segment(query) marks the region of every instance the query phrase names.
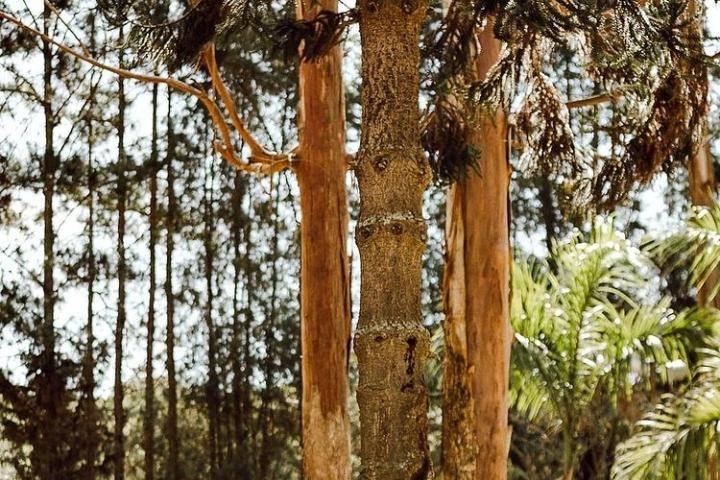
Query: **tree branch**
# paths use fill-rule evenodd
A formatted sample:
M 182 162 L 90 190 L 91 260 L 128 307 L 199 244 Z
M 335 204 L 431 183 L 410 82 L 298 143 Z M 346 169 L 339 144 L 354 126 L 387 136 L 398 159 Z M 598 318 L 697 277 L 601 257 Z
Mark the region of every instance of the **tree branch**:
M 102 70 L 110 72 L 121 77 L 153 84 L 164 84 L 171 88 L 194 96 L 205 106 L 222 139 L 214 142 L 213 146 L 232 166 L 239 170 L 259 174 L 269 174 L 292 167 L 293 154 L 277 156 L 270 154 L 261 149 L 265 153 L 261 157 L 263 161 L 257 164 L 250 162 L 243 162 L 235 153 L 231 133 L 217 104 L 203 91 L 177 79 L 144 74 L 112 66 L 101 62 L 89 55 L 75 51 L 70 47 L 35 29 L 3 11 L 0 11 L 0 20 L 5 20 L 26 31 L 54 45 L 66 54 Z M 252 138 L 240 121 L 238 132 L 244 141 L 248 141 L 246 137 Z
M 620 95 L 618 92 L 612 92 L 608 93 L 604 93 L 582 99 L 567 102 L 566 105 L 568 109 L 584 108 L 585 107 L 593 106 L 613 101 Z

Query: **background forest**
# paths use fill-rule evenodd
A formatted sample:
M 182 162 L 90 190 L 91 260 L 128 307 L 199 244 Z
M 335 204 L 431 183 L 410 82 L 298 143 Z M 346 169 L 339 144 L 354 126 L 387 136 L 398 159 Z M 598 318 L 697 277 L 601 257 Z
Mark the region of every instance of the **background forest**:
M 219 134 L 202 100 L 161 83 L 140 82 L 102 71 L 0 16 L 0 479 L 315 479 L 303 471 L 301 280 L 301 190 L 292 171 L 247 172 L 235 167 L 213 145 Z M 630 123 L 649 116 L 648 87 L 640 80 L 615 87 L 605 74 L 618 64 L 592 64 L 577 43 L 557 41 L 543 50 L 537 69 L 560 94 L 569 131 L 559 134 L 553 151 L 531 133 L 539 120 L 516 110 L 521 98 L 533 96 L 527 80 L 506 103 L 518 134 L 510 139 L 510 235 L 513 263 L 509 317 L 514 331 L 510 372 L 508 479 L 720 479 L 720 339 L 714 302 L 720 286 L 720 207 L 693 187 L 687 159 L 660 162 L 640 181 L 635 177 L 620 189 L 627 191 L 603 205 L 595 194 L 579 204 L 563 141 L 571 136 L 578 165 L 594 173 L 626 161 L 628 147 L 639 134 Z M 55 2 L 0 0 L 0 11 L 98 61 L 129 70 L 173 76 L 202 91 L 212 91 L 211 73 L 179 39 L 202 35 L 203 25 L 187 22 L 205 3 L 62 0 Z M 291 152 L 299 143 L 300 65 L 294 2 L 227 2 L 225 8 L 244 17 L 214 30 L 217 62 L 247 129 L 272 152 Z M 428 447 L 437 478 L 456 479 L 443 465 L 443 388 L 447 199 L 460 167 L 447 160 L 430 138 L 425 143 L 436 174 L 423 199 L 428 228 L 422 264 L 421 320 L 430 335 L 430 355 L 422 373 L 429 397 Z M 340 28 L 346 152 L 357 152 L 361 139 L 361 40 L 352 1 L 340 2 Z M 442 31 L 443 3 L 433 0 L 421 34 L 420 109 L 438 112 L 447 92 L 438 79 L 447 74 L 434 48 Z M 360 203 L 358 180 L 349 170 L 345 178 L 349 216 L 350 313 L 354 332 L 360 309 L 360 254 L 355 242 Z M 708 60 L 707 140 L 696 152 L 714 177 L 720 155 L 719 70 Z M 348 370 L 353 479 L 361 469 L 357 355 L 350 353 Z M 712 0 L 682 18 L 702 27 L 702 47 L 709 56 L 718 51 L 720 8 Z M 671 69 L 640 56 L 651 75 Z M 654 134 L 657 143 L 675 132 L 666 125 Z M 653 154 L 635 150 L 634 163 Z M 239 152 L 252 150 L 241 134 Z M 658 7 L 657 18 L 672 10 Z

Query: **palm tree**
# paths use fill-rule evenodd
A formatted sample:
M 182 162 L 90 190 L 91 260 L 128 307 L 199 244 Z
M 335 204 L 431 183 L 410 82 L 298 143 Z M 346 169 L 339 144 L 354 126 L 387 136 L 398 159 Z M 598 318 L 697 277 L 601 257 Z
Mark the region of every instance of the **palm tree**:
M 647 249 L 657 263 L 667 270 L 674 270 L 684 268 L 688 268 L 688 279 L 690 283 L 697 291 L 706 290 L 707 301 L 711 302 L 720 292 L 720 282 L 711 285 L 716 270 L 720 264 L 720 207 L 717 203 L 708 207 L 695 207 L 687 220 L 683 229 L 666 237 L 648 242 Z
M 715 316 L 711 310 L 693 309 L 677 313 L 669 308 L 669 301 L 653 294 L 643 277 L 653 267 L 648 257 L 614 230 L 613 221 L 597 220 L 586 242 L 577 231 L 567 242 L 555 245 L 552 254 L 553 269 L 546 261 L 516 266 L 513 277 L 512 322 L 516 339 L 513 349 L 513 386 L 510 398 L 516 412 L 544 428 L 551 440 L 557 439 L 562 445 L 561 467 L 564 480 L 574 478 L 585 457 L 595 448 L 613 447 L 618 424 L 630 413 L 626 411 L 637 390 L 671 380 L 669 376 L 677 365 L 688 365 L 691 354 L 704 338 L 709 323 Z M 597 429 L 607 423 L 610 427 L 600 433 Z M 647 299 L 657 299 L 650 304 Z
M 717 480 L 720 476 L 718 457 L 720 446 L 720 339 L 715 339 L 710 348 L 700 350 L 701 360 L 696 368 L 690 385 L 679 395 L 668 394 L 637 423 L 635 435 L 618 446 L 616 461 L 611 475 L 614 480 L 666 480 L 700 479 Z
M 720 479 L 720 467 L 717 462 L 720 449 L 720 337 L 715 336 L 707 348 L 698 351 L 700 359 L 686 388 L 678 393 L 665 395 L 637 424 L 634 435 L 617 448 L 617 459 L 612 474 L 613 479 L 621 480 L 648 479 Z M 687 220 L 685 228 L 664 238 L 648 242 L 647 250 L 659 264 L 669 269 L 687 268 L 689 282 L 698 292 L 705 287 L 720 263 L 720 205 L 715 204 L 708 207 L 695 208 Z M 720 287 L 716 284 L 707 289 L 709 302 L 718 296 Z

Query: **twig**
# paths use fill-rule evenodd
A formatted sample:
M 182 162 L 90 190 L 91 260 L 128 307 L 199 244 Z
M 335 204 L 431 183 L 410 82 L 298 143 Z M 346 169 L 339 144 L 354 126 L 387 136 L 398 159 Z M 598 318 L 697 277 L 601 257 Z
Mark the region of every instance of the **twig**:
M 80 47 L 85 55 L 89 57 L 91 56 L 89 51 L 83 42 L 72 28 L 62 17 L 60 13 L 54 5 L 48 0 L 44 0 L 44 4 L 54 13 L 59 20 L 67 29 L 74 37 L 78 42 Z
M 584 108 L 585 107 L 593 106 L 613 101 L 620 95 L 618 92 L 612 92 L 608 93 L 604 93 L 582 99 L 567 102 L 566 105 L 568 109 Z

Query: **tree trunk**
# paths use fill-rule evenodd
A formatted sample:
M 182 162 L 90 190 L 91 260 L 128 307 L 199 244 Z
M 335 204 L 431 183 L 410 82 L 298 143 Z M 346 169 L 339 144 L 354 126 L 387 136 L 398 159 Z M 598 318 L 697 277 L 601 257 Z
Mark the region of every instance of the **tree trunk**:
M 273 465 L 272 454 L 278 450 L 274 441 L 272 411 L 273 391 L 276 387 L 275 382 L 275 366 L 274 361 L 277 349 L 277 341 L 275 334 L 278 274 L 277 266 L 279 257 L 278 245 L 279 223 L 279 187 L 276 186 L 274 204 L 271 210 L 272 228 L 270 282 L 270 292 L 269 305 L 265 302 L 264 309 L 263 338 L 265 349 L 265 357 L 263 361 L 264 388 L 261 394 L 261 401 L 259 415 L 260 435 L 258 463 L 258 478 L 272 478 L 271 474 Z
M 697 142 L 688 168 L 690 199 L 693 206 L 711 207 L 715 204 L 717 185 L 710 146 L 710 141 L 707 130 L 707 119 L 703 118 L 696 135 Z M 712 291 L 720 280 L 720 271 L 716 270 L 710 276 L 699 290 L 697 296 L 697 303 L 702 306 L 710 306 L 720 309 L 720 296 L 711 300 Z M 702 37 L 704 16 L 698 17 L 698 6 L 695 0 L 690 0 L 688 4 L 688 13 L 692 21 L 689 25 L 690 38 L 693 45 L 702 50 Z M 708 93 L 708 73 L 706 65 L 699 65 L 689 64 L 687 74 L 703 78 L 703 91 L 698 93 L 706 100 Z M 703 114 L 707 117 L 707 111 Z
M 450 478 L 500 480 L 507 479 L 507 460 L 510 437 L 508 422 L 507 392 L 509 380 L 509 355 L 512 336 L 509 326 L 509 307 L 510 257 L 508 195 L 510 173 L 508 163 L 506 120 L 501 112 L 484 114 L 471 138 L 472 144 L 481 153 L 480 164 L 481 176 L 471 173 L 451 190 L 448 197 L 447 258 L 445 295 L 447 312 L 445 324 L 445 373 L 443 389 L 445 415 L 443 421 L 443 461 Z M 472 77 L 483 78 L 499 57 L 500 45 L 489 26 L 479 33 L 482 54 L 476 61 Z
M 361 0 L 359 4 L 362 53 L 362 132 L 356 172 L 361 202 L 356 238 L 361 258 L 361 298 L 359 323 L 355 338 L 359 369 L 358 399 L 361 425 L 361 477 L 365 480 L 418 480 L 432 478 L 432 469 L 427 446 L 427 416 L 428 398 L 423 376 L 429 348 L 429 334 L 422 324 L 420 296 L 421 261 L 426 239 L 426 225 L 422 215 L 422 197 L 431 177 L 429 166 L 421 146 L 418 103 L 420 58 L 419 39 L 421 24 L 426 17 L 427 2 L 418 0 Z
M 81 400 L 82 420 L 85 429 L 82 440 L 84 446 L 83 459 L 84 464 L 82 478 L 88 480 L 94 480 L 96 476 L 95 466 L 98 454 L 99 441 L 97 430 L 99 418 L 95 402 L 95 382 L 94 371 L 95 367 L 94 350 L 94 292 L 96 276 L 96 263 L 94 243 L 95 225 L 95 183 L 93 118 L 87 119 L 88 165 L 87 172 L 88 208 L 87 233 L 88 237 L 87 254 L 87 307 L 85 331 L 85 338 L 86 344 L 82 364 L 82 396 Z M 90 115 L 93 115 L 94 105 L 91 92 L 89 108 Z M 91 40 L 94 40 L 94 21 L 91 27 Z
M 166 267 L 165 292 L 167 304 L 166 311 L 166 367 L 168 379 L 168 389 L 167 396 L 168 406 L 166 430 L 168 445 L 168 454 L 166 470 L 166 479 L 171 480 L 176 480 L 180 479 L 179 462 L 179 443 L 177 421 L 177 389 L 174 354 L 175 337 L 174 332 L 174 300 L 172 271 L 173 265 L 174 241 L 176 213 L 175 177 L 173 167 L 173 160 L 175 153 L 175 135 L 173 130 L 172 113 L 172 94 L 168 89 L 167 143 L 167 151 L 166 166 L 167 172 L 168 206 L 166 222 Z
M 203 238 L 205 254 L 204 270 L 207 294 L 206 301 L 205 320 L 208 331 L 208 373 L 207 396 L 209 433 L 210 475 L 211 480 L 216 480 L 219 465 L 218 458 L 219 399 L 219 383 L 216 364 L 217 346 L 216 331 L 213 316 L 213 266 L 215 255 L 213 236 L 214 221 L 213 194 L 214 170 L 211 162 L 209 176 L 205 179 L 204 206 L 204 227 Z
M 301 159 L 296 170 L 301 194 L 301 306 L 303 463 L 304 479 L 311 480 L 330 478 L 340 480 L 350 478 L 350 426 L 347 404 L 349 390 L 347 373 L 350 337 L 349 278 L 346 248 L 348 218 L 345 182 L 346 171 L 344 97 L 341 72 L 341 47 L 337 46 L 318 61 L 300 63 L 300 85 L 299 132 Z M 337 11 L 337 0 L 322 0 L 311 6 L 307 2 L 297 1 L 297 18 L 310 20 L 321 10 Z
M 125 242 L 126 210 L 127 206 L 126 157 L 124 142 L 125 126 L 125 113 L 126 101 L 124 89 L 124 79 L 118 78 L 118 123 L 117 127 L 118 135 L 117 196 L 117 211 L 118 215 L 117 234 L 117 267 L 118 289 L 117 317 L 114 342 L 115 352 L 114 397 L 114 480 L 124 480 L 125 459 L 124 438 L 125 413 L 123 406 L 123 399 L 124 395 L 122 379 L 124 329 L 126 320 L 126 265 Z M 123 52 L 121 48 L 119 64 L 123 69 Z M 120 34 L 121 39 L 123 33 L 121 27 Z
M 53 56 L 51 45 L 43 40 L 42 50 L 44 62 L 43 76 L 44 86 L 43 98 L 45 143 L 42 172 L 44 208 L 43 213 L 43 225 L 44 229 L 43 244 L 43 316 L 40 339 L 42 344 L 40 381 L 45 384 L 38 391 L 38 403 L 41 411 L 46 417 L 45 422 L 41 422 L 41 432 L 37 451 L 34 456 L 36 463 L 33 468 L 42 478 L 50 478 L 61 467 L 59 436 L 53 420 L 60 412 L 61 406 L 59 405 L 62 386 L 57 370 L 56 351 L 56 333 L 54 327 L 55 288 L 54 277 L 55 260 L 54 249 L 55 240 L 53 223 L 54 217 L 54 199 L 57 165 L 57 160 L 54 149 L 54 131 L 56 120 L 53 105 L 54 90 L 52 85 L 54 72 L 52 62 Z M 52 12 L 46 4 L 43 13 L 43 30 L 46 35 L 50 33 Z
M 154 84 L 152 91 L 152 128 L 150 166 L 150 201 L 149 224 L 150 235 L 149 242 L 150 263 L 149 270 L 150 279 L 146 346 L 145 385 L 145 408 L 143 426 L 144 470 L 145 480 L 154 480 L 155 464 L 155 399 L 153 362 L 154 354 L 155 320 L 155 293 L 157 288 L 156 273 L 156 251 L 158 231 L 157 204 L 158 158 L 158 137 L 157 126 L 158 98 L 158 85 Z
M 243 215 L 242 206 L 244 200 L 246 185 L 241 172 L 235 173 L 232 201 L 233 269 L 233 316 L 231 346 L 231 354 L 233 410 L 233 418 L 235 441 L 235 462 L 239 470 L 238 474 L 241 480 L 250 480 L 249 463 L 249 427 L 246 417 L 249 402 L 245 401 L 245 389 L 250 367 L 249 358 L 240 347 L 244 346 L 242 326 L 240 319 L 241 315 L 240 303 L 242 300 L 242 293 L 239 286 L 240 278 L 244 275 L 246 288 L 248 281 L 247 256 L 248 252 L 246 247 L 244 260 L 241 256 L 241 237 L 245 242 L 245 246 L 249 246 L 248 238 L 249 228 L 247 220 Z M 245 314 L 245 323 L 249 322 L 249 316 Z

